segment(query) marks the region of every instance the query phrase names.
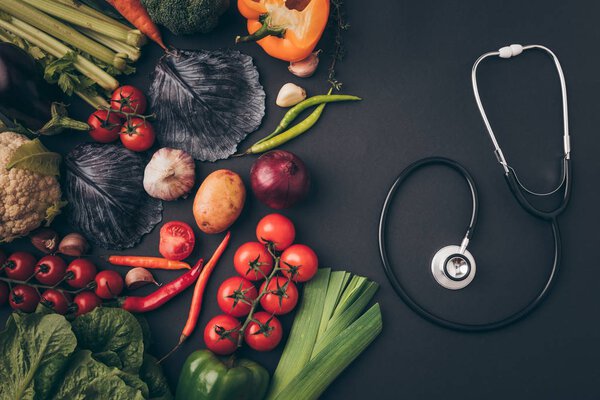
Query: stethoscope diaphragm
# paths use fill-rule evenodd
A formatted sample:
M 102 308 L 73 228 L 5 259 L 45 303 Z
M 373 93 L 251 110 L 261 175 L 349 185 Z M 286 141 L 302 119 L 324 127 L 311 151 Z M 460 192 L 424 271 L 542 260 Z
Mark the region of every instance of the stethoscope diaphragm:
M 431 271 L 434 278 L 440 285 L 447 289 L 454 290 L 462 289 L 468 286 L 474 279 L 476 272 L 476 263 L 474 258 L 470 252 L 465 249 L 461 254 L 461 247 L 456 245 L 451 245 L 443 247 L 434 256 L 431 263 Z

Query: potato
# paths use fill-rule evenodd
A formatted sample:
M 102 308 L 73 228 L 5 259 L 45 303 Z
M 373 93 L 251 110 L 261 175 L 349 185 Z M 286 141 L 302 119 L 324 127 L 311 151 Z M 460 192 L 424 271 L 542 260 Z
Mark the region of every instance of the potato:
M 229 170 L 224 169 L 215 171 L 206 177 L 196 193 L 193 206 L 193 213 L 197 224 L 202 231 L 209 234 L 216 234 L 224 231 L 232 225 L 239 216 L 244 206 L 246 195 L 246 190 L 242 180 L 239 175 Z

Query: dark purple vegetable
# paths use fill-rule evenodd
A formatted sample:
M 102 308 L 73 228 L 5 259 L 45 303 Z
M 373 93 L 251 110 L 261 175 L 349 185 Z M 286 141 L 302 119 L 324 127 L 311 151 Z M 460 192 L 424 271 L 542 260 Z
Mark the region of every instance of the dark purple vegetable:
M 239 143 L 251 132 L 255 131 L 260 125 L 265 112 L 265 93 L 259 81 L 259 75 L 251 57 L 234 50 L 219 50 L 215 51 L 180 51 L 165 53 L 155 68 L 153 81 L 149 93 L 152 109 L 156 116 L 155 130 L 160 147 L 169 147 L 184 150 L 194 158 L 203 161 L 214 161 L 228 157 L 235 152 Z
M 281 209 L 288 208 L 304 198 L 308 192 L 310 185 L 310 175 L 305 165 L 301 159 L 291 152 L 280 150 L 275 150 L 266 153 L 259 157 L 253 165 L 251 169 L 250 176 L 252 189 L 256 197 L 267 206 L 276 209 Z

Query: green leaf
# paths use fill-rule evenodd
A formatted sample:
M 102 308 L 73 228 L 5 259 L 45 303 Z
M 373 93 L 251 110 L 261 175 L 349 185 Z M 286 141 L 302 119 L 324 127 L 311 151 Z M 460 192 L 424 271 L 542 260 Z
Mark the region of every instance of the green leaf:
M 54 152 L 50 152 L 40 141 L 38 138 L 25 143 L 15 150 L 8 162 L 6 166 L 6 169 L 16 168 L 28 170 L 46 176 L 58 176 L 61 158 L 60 154 Z
M 137 374 L 142 364 L 144 348 L 142 331 L 139 323 L 131 313 L 118 308 L 99 307 L 90 313 L 80 316 L 73 321 L 72 328 L 78 341 L 78 348 L 90 350 L 96 360 L 103 362 L 109 366 L 119 368 L 126 372 Z
M 47 399 L 58 382 L 67 363 L 76 346 L 76 339 L 67 321 L 63 316 L 56 314 L 45 315 L 36 313 L 24 316 L 14 313 L 9 317 L 5 331 L 0 332 L 0 383 L 0 399 Z
M 153 400 L 171 400 L 173 397 L 161 367 L 156 358 L 145 353 L 142 366 L 140 370 L 140 378 L 148 385 L 149 391 L 149 398 Z

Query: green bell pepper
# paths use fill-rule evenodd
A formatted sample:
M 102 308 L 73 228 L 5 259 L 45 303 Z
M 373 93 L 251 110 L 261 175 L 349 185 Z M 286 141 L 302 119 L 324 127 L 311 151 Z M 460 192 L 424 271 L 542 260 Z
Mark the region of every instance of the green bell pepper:
M 242 359 L 224 363 L 208 350 L 200 350 L 193 353 L 187 358 L 180 375 L 176 393 L 176 400 L 262 400 L 268 388 L 270 377 L 268 372 L 261 366 L 253 361 Z

